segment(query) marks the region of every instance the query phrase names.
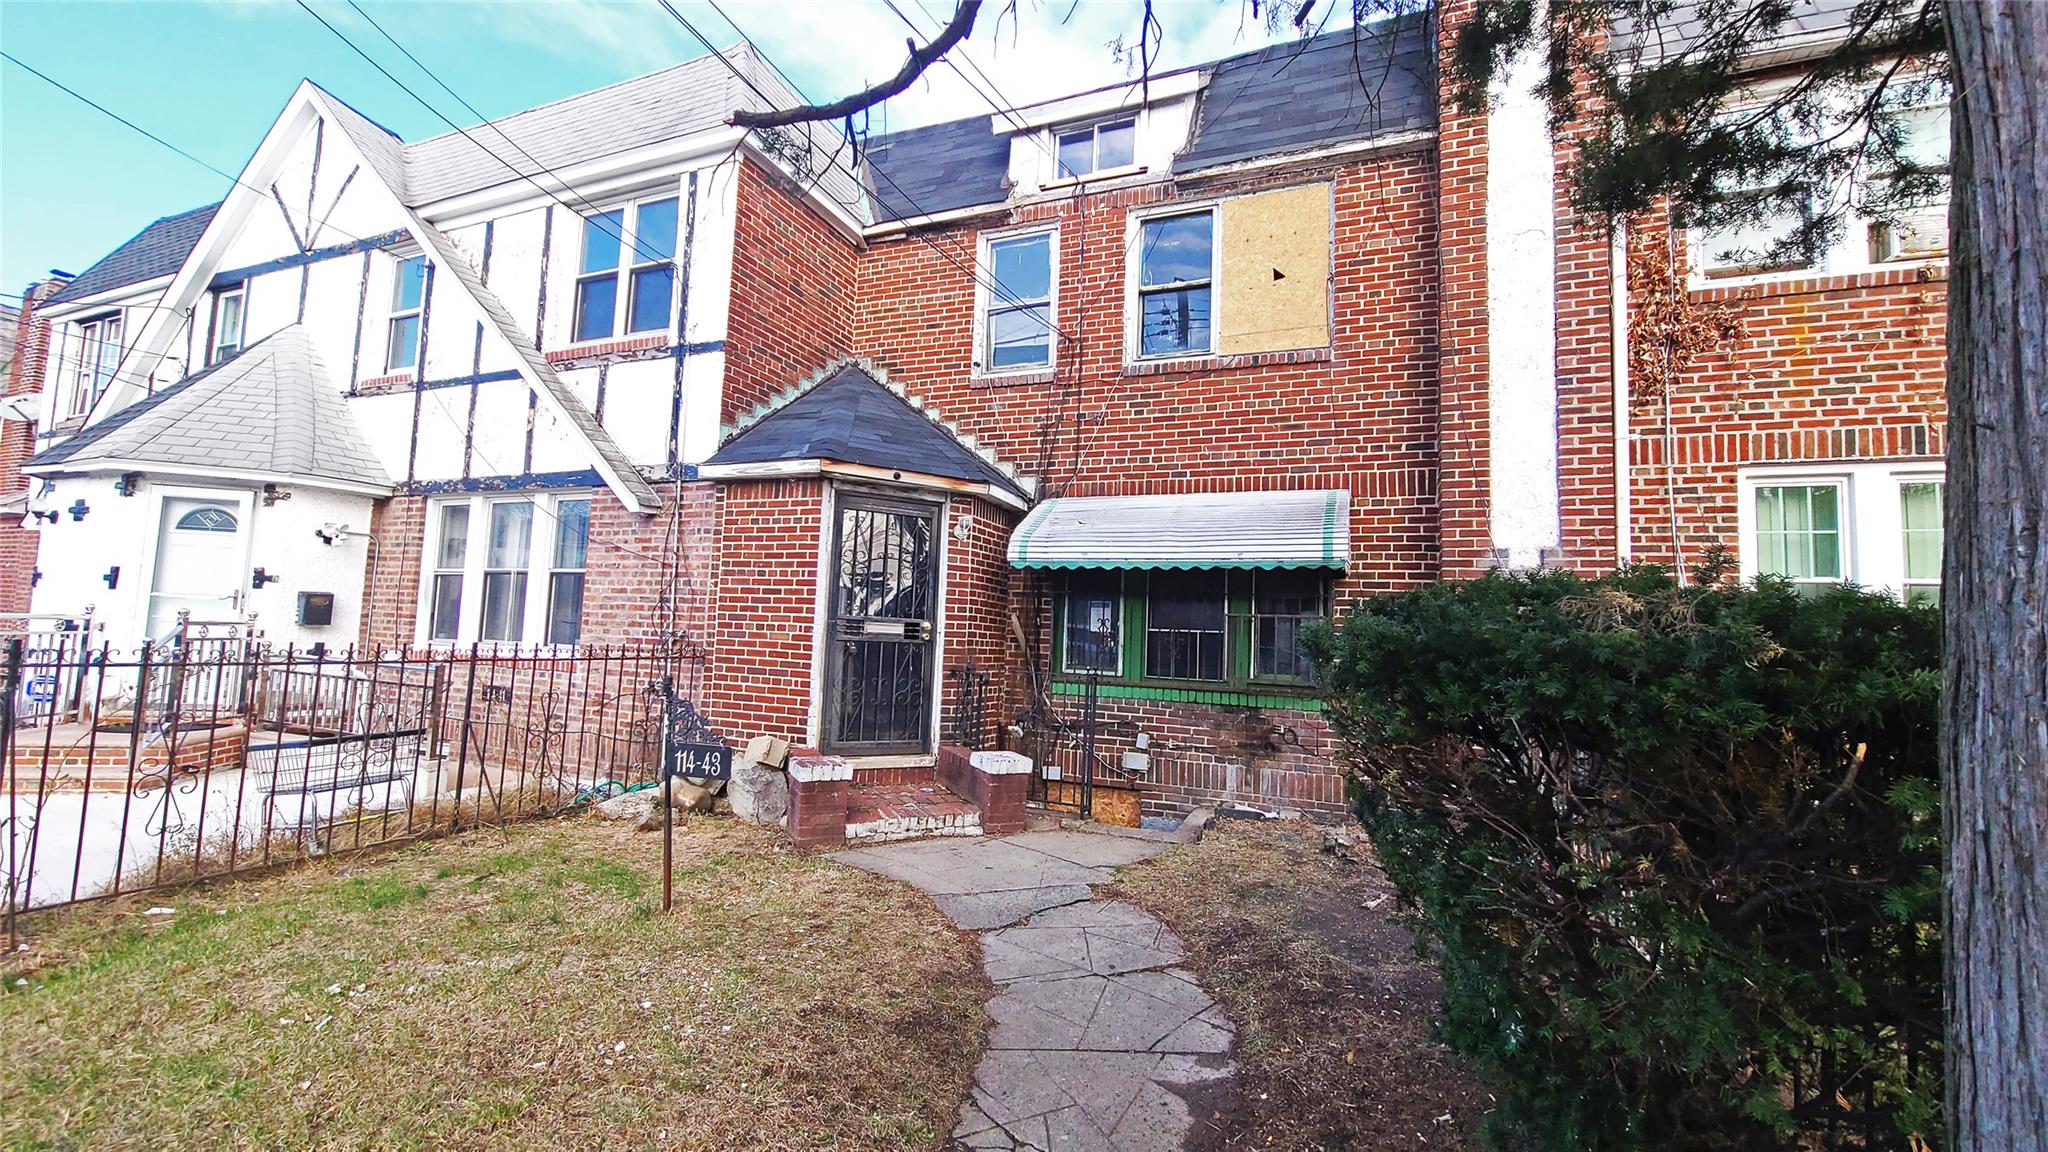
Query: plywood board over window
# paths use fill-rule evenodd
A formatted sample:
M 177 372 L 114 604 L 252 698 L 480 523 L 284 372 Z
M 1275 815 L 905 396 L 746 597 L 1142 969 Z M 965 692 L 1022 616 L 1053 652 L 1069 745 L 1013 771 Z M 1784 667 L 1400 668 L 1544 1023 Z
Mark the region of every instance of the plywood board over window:
M 1222 292 L 1220 351 L 1227 355 L 1321 347 L 1330 344 L 1329 306 L 1333 192 L 1327 183 L 1232 198 L 1222 204 Z

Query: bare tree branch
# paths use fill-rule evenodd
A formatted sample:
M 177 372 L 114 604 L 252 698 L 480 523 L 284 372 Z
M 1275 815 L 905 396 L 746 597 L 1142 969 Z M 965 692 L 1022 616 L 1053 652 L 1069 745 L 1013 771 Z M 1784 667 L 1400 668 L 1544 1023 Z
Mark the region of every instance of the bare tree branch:
M 760 111 L 737 110 L 728 119 L 728 124 L 749 129 L 767 128 L 810 122 L 843 120 L 855 113 L 872 107 L 904 91 L 929 67 L 970 34 L 983 0 L 960 0 L 950 22 L 935 39 L 921 48 L 913 41 L 908 41 L 909 57 L 897 74 L 888 80 L 859 92 L 829 103 L 799 105 L 791 108 Z

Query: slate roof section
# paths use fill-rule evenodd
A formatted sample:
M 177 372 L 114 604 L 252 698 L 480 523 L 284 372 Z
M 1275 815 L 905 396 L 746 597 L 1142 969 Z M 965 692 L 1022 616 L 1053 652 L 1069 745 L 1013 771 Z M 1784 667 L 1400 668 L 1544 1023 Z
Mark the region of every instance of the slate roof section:
M 86 270 L 44 302 L 53 305 L 84 299 L 131 284 L 139 283 L 175 273 L 196 244 L 217 209 L 218 203 L 160 218 Z
M 1031 496 L 1010 474 L 976 453 L 928 416 L 856 364 L 844 364 L 810 388 L 729 438 L 706 465 L 754 464 L 819 459 L 988 484 L 1028 501 Z
M 241 353 L 119 411 L 25 462 L 23 471 L 41 473 L 85 472 L 100 466 L 134 463 L 168 465 L 179 469 L 279 476 L 315 486 L 322 482 L 387 490 L 392 486 L 310 344 L 303 326 L 291 325 L 245 349 Z
M 1774 66 L 1823 52 L 1852 29 L 1858 0 L 1790 0 L 1788 16 L 1772 39 L 1758 45 L 1748 65 L 1752 67 Z M 1701 18 L 1698 4 L 1681 2 L 1649 24 L 1639 24 L 1625 16 L 1615 20 L 1609 46 L 1613 54 L 1648 64 L 1685 53 L 1714 33 Z M 1744 15 L 1747 10 L 1737 7 L 1732 15 Z M 1724 16 L 1719 23 L 1724 24 L 1733 16 Z
M 1260 157 L 1308 150 L 1415 131 L 1432 131 L 1436 125 L 1434 59 L 1425 12 L 1365 26 L 1355 37 L 1349 29 L 1306 40 L 1286 42 L 1162 76 L 1209 70 L 1190 145 L 1176 157 L 1176 171 L 1188 172 Z M 879 136 L 866 148 L 863 179 L 873 199 L 875 221 L 887 221 L 1005 202 L 1011 136 L 992 131 L 988 114 Z
M 888 221 L 1000 202 L 1006 199 L 1011 136 L 994 133 L 986 116 L 901 131 L 872 141 L 866 151 L 863 178 L 874 204 L 875 220 Z
M 1218 62 L 1202 97 L 1192 144 L 1177 157 L 1176 170 L 1187 172 L 1267 156 L 1320 148 L 1436 128 L 1434 57 L 1425 13 L 1416 14 L 1301 41 L 1277 44 Z

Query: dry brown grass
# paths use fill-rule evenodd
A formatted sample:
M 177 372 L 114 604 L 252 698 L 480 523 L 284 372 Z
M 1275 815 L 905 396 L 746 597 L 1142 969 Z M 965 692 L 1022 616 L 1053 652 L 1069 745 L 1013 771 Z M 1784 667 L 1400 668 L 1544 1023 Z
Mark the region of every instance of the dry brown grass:
M 779 836 L 699 817 L 678 831 L 677 914 L 660 914 L 659 839 L 581 816 L 462 834 L 364 860 L 328 860 L 258 879 L 151 894 L 31 918 L 27 976 L 8 976 L 0 1013 L 0 1147 L 119 1148 L 588 1148 L 631 1145 L 686 1149 L 934 1147 L 951 1126 L 982 1046 L 987 990 L 974 941 L 948 926 L 923 897 L 892 883 L 788 849 Z
M 1300 822 L 1250 823 L 1224 820 L 1199 842 L 1122 871 L 1114 893 L 1159 915 L 1187 945 L 1189 965 L 1238 1022 L 1240 1072 L 1229 1100 L 1209 1102 L 1212 1114 L 1198 1129 L 1203 1147 L 1309 1149 L 1469 1148 L 1489 1100 L 1478 1080 L 1429 1035 L 1441 991 L 1434 968 L 1416 958 L 1409 934 L 1388 919 L 1394 908 L 1390 885 L 1377 868 L 1321 852 L 1321 829 Z

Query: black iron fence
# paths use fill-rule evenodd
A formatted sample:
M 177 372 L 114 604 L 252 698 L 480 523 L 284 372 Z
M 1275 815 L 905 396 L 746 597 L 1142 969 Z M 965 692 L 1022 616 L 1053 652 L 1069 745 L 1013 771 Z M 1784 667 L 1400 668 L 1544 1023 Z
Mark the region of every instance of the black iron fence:
M 31 634 L 0 641 L 0 772 L 5 772 L 0 899 L 12 930 L 15 913 L 241 872 L 304 857 L 376 846 L 562 808 L 651 780 L 657 769 L 665 693 L 700 695 L 707 653 L 686 642 L 575 648 L 354 649 L 338 652 L 264 646 L 241 625 L 185 627 L 173 641 L 128 652 L 89 642 L 91 631 Z

